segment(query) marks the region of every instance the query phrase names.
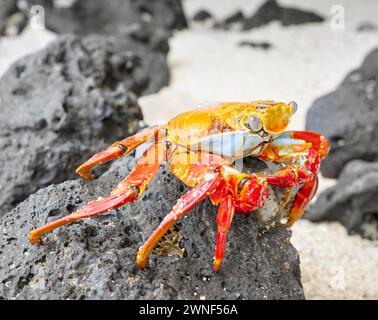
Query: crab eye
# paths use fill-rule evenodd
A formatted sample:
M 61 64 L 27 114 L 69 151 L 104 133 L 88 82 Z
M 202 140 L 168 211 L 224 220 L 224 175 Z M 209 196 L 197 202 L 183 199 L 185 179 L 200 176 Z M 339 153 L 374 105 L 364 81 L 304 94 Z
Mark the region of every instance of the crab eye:
M 248 121 L 248 124 L 251 130 L 255 132 L 260 131 L 262 128 L 262 123 L 260 119 L 254 116 L 251 116 Z
M 296 102 L 292 101 L 288 104 L 291 106 L 292 110 L 292 114 L 296 113 L 296 112 L 298 108 L 298 104 Z

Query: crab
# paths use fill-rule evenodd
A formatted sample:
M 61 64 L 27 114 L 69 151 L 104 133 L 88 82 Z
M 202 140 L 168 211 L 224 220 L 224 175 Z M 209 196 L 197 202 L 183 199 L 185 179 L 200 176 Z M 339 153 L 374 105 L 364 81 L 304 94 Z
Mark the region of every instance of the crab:
M 208 196 L 214 205 L 219 205 L 216 221 L 217 227 L 214 267 L 214 272 L 218 271 L 224 257 L 226 249 L 227 235 L 235 213 L 249 214 L 264 205 L 264 201 L 269 195 L 269 186 L 284 188 L 296 187 L 297 191 L 288 210 L 286 226 L 291 226 L 303 213 L 316 191 L 318 180 L 317 175 L 321 161 L 329 152 L 329 144 L 326 138 L 318 133 L 306 131 L 284 131 L 297 108 L 296 102 L 285 103 L 266 100 L 261 101 L 220 103 L 215 105 L 198 108 L 192 111 L 177 115 L 166 124 L 147 128 L 132 136 L 116 142 L 106 149 L 96 154 L 78 168 L 76 172 L 87 180 L 93 179 L 92 169 L 96 166 L 125 155 L 142 144 L 149 146 L 137 162 L 135 167 L 124 180 L 117 185 L 110 195 L 89 202 L 80 209 L 34 230 L 29 233 L 29 240 L 35 244 L 42 243 L 41 238 L 44 234 L 58 227 L 79 219 L 93 217 L 139 199 L 156 174 L 163 162 L 167 162 L 173 175 L 191 188 L 177 203 L 137 252 L 136 264 L 141 268 L 147 267 L 149 255 L 180 218 Z M 274 174 L 259 173 L 249 174 L 239 171 L 235 166 L 235 162 L 247 156 L 254 157 L 269 163 L 274 163 L 280 167 Z

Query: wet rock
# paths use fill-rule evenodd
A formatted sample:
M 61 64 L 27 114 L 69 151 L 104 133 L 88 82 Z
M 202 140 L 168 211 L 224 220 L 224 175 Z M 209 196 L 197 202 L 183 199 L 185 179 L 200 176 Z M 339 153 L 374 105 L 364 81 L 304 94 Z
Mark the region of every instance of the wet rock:
M 17 5 L 18 0 L 2 0 L 0 3 L 0 35 L 17 35 L 23 30 L 26 25 L 27 19 L 25 14 L 20 11 Z
M 278 227 L 264 233 L 259 232 L 254 216 L 275 210 L 278 215 L 283 214 L 275 197 L 255 215 L 235 215 L 228 239 L 227 253 L 220 270 L 217 274 L 212 271 L 212 259 L 214 251 L 216 227 L 216 209 L 207 199 L 176 223 L 182 237 L 181 244 L 186 253 L 182 258 L 176 255 L 163 257 L 152 253 L 149 268 L 142 271 L 135 266 L 136 250 L 147 238 L 187 188 L 169 173 L 167 167 L 162 167 L 141 199 L 132 205 L 127 205 L 98 217 L 81 221 L 56 230 L 46 236 L 44 246 L 31 246 L 27 239 L 27 234 L 31 228 L 41 225 L 80 207 L 83 203 L 108 193 L 127 174 L 134 164 L 134 158 L 126 157 L 115 162 L 107 172 L 96 180 L 88 182 L 79 180 L 69 181 L 40 190 L 0 220 L 1 235 L 0 240 L 1 261 L 0 266 L 0 298 L 36 299 L 225 299 L 304 299 L 301 283 L 298 253 L 290 243 L 291 231 Z
M 289 8 L 280 6 L 275 0 L 268 0 L 262 5 L 252 17 L 246 19 L 244 23 L 244 30 L 248 30 L 266 25 L 273 21 L 280 21 L 283 26 L 296 25 L 307 23 L 321 22 L 325 20 L 323 17 L 315 13 L 294 8 Z
M 114 35 L 117 34 L 121 35 L 131 26 L 137 24 L 144 24 L 148 25 L 150 30 L 163 29 L 170 32 L 176 29 L 182 29 L 187 27 L 187 23 L 180 0 L 160 0 L 156 1 L 146 0 L 112 0 L 108 1 L 98 0 L 85 1 L 83 0 L 69 1 L 68 5 L 60 6 L 55 1 L 49 0 L 28 0 L 29 5 L 40 5 L 44 6 L 46 27 L 51 30 L 58 33 L 73 33 L 83 35 L 95 33 L 101 34 L 105 33 Z
M 20 202 L 43 186 L 63 181 L 74 176 L 74 169 L 96 151 L 120 138 L 135 133 L 142 118 L 142 113 L 131 90 L 144 86 L 146 81 L 143 77 L 146 73 L 143 57 L 131 49 L 127 52 L 118 50 L 115 43 L 109 38 L 97 36 L 91 36 L 80 39 L 73 36 L 62 36 L 46 49 L 24 58 L 15 63 L 0 80 L 0 168 L 0 217 Z
M 205 21 L 213 18 L 212 14 L 211 13 L 207 11 L 202 9 L 203 10 L 199 10 L 193 17 L 193 21 Z
M 245 40 L 238 43 L 239 48 L 240 47 L 245 47 L 256 48 L 266 50 L 271 49 L 272 45 L 270 43 L 266 42 L 258 42 L 247 40 Z
M 322 161 L 321 172 L 327 177 L 334 178 L 338 176 L 345 165 L 350 161 L 354 159 L 361 159 L 369 161 L 378 161 L 378 88 L 377 84 L 378 74 L 378 49 L 375 49 L 366 57 L 361 67 L 350 73 L 335 91 L 316 100 L 310 108 L 307 115 L 306 124 L 306 129 L 323 133 L 327 136 L 331 144 L 331 149 L 329 155 Z
M 378 240 L 378 162 L 368 162 L 360 160 L 353 160 L 346 165 L 342 171 L 336 185 L 327 189 L 320 194 L 315 204 L 310 207 L 305 217 L 313 221 L 337 221 L 343 224 L 350 233 L 358 233 L 362 236 L 374 240 Z

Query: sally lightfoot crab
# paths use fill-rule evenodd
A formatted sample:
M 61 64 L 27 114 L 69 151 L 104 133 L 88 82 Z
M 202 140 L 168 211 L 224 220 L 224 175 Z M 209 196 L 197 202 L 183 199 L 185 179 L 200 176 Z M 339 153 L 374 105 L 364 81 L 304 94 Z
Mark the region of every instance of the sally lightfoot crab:
M 94 155 L 77 169 L 77 173 L 85 179 L 92 179 L 91 170 L 97 165 L 125 155 L 140 145 L 146 143 L 150 145 L 131 172 L 108 196 L 91 201 L 76 211 L 30 232 L 29 238 L 32 243 L 40 244 L 42 235 L 58 227 L 79 219 L 95 216 L 139 199 L 163 162 L 167 162 L 173 174 L 191 188 L 176 204 L 139 250 L 136 261 L 139 267 L 144 268 L 147 264 L 149 255 L 163 237 L 171 230 L 177 220 L 187 213 L 197 204 L 208 197 L 214 205 L 219 205 L 216 221 L 217 227 L 214 270 L 218 271 L 225 254 L 227 234 L 232 222 L 234 212 L 247 214 L 262 206 L 269 194 L 268 186 L 272 186 L 284 188 L 297 186 L 298 190 L 289 209 L 287 225 L 292 225 L 301 215 L 316 191 L 320 160 L 325 157 L 329 149 L 329 144 L 325 137 L 317 133 L 304 131 L 284 131 L 297 108 L 296 102 L 287 103 L 268 101 L 255 101 L 244 103 L 236 102 L 219 104 L 198 109 L 178 115 L 165 125 L 148 128 L 130 137 L 115 143 L 105 150 Z M 247 174 L 237 170 L 234 165 L 235 161 L 250 156 L 279 165 L 279 170 L 273 174 Z

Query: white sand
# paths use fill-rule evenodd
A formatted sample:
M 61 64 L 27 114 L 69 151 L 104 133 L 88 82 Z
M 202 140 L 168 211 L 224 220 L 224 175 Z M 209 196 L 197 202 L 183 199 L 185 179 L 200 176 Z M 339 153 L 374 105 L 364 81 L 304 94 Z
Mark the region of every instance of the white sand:
M 293 233 L 292 242 L 299 252 L 301 263 L 302 282 L 307 299 L 378 299 L 378 241 L 371 241 L 363 239 L 357 235 L 353 236 L 348 235 L 344 227 L 337 223 L 328 223 L 314 224 L 307 221 L 303 220 L 296 223 L 293 229 Z

